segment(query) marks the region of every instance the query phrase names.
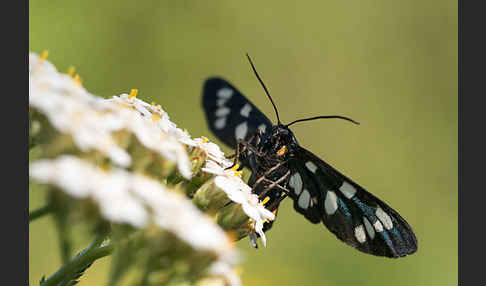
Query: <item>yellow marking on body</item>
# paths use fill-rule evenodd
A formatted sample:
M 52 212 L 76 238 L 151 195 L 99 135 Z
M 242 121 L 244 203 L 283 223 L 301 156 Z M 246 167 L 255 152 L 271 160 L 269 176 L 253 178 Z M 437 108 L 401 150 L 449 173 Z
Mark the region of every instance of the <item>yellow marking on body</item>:
M 209 142 L 209 139 L 204 136 L 201 136 L 202 140 L 202 143 L 206 143 Z
M 281 149 L 276 152 L 277 155 L 280 156 L 285 155 L 283 154 L 287 153 L 287 149 L 285 145 L 281 148 Z
M 138 92 L 138 89 L 131 89 L 129 96 L 129 99 L 133 99 L 132 98 L 137 96 Z
M 264 205 L 270 200 L 270 197 L 268 196 L 266 197 L 265 197 L 263 201 L 262 200 L 261 204 Z
M 153 106 L 157 105 L 156 104 L 156 103 L 152 101 L 151 104 Z

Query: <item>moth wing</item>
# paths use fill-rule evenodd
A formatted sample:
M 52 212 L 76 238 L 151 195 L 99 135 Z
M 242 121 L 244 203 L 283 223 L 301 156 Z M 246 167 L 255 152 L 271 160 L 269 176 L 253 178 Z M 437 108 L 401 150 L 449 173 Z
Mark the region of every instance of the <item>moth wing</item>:
M 216 137 L 230 147 L 235 148 L 238 139 L 249 140 L 259 129 L 263 131 L 269 130 L 272 125 L 271 121 L 252 103 L 239 91 L 227 81 L 221 78 L 214 77 L 206 80 L 203 87 L 202 103 L 208 125 Z
M 291 172 L 288 184 L 290 192 L 289 196 L 293 199 L 295 210 L 314 223 L 321 221 L 339 239 L 351 246 L 363 252 L 379 256 L 394 257 L 400 257 L 414 253 L 417 249 L 417 239 L 411 227 L 399 214 L 384 202 L 368 192 L 362 187 L 304 148 L 299 147 L 293 158 L 288 161 Z

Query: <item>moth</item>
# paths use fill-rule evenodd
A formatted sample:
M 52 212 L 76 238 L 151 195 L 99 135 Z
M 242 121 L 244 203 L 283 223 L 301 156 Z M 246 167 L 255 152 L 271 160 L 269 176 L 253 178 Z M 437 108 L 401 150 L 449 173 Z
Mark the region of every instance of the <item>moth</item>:
M 241 168 L 246 167 L 252 171 L 248 183 L 253 193 L 257 194 L 267 209 L 276 213 L 282 200 L 289 196 L 293 201 L 294 209 L 312 223 L 316 224 L 321 222 L 340 240 L 362 252 L 374 255 L 394 258 L 401 257 L 414 253 L 417 249 L 417 239 L 410 225 L 392 208 L 346 176 L 300 145 L 289 127 L 297 122 L 328 118 L 339 118 L 358 124 L 350 118 L 336 115 L 328 116 L 319 116 L 296 120 L 285 125 L 280 121 L 277 108 L 265 85 L 258 74 L 251 58 L 246 54 L 255 75 L 262 86 L 274 109 L 277 119 L 277 124 L 273 124 L 262 112 L 228 81 L 217 77 L 210 78 L 205 81 L 202 94 L 202 104 L 209 127 L 217 138 L 235 150 L 234 159 L 240 162 Z M 265 223 L 264 230 L 270 230 L 274 221 Z

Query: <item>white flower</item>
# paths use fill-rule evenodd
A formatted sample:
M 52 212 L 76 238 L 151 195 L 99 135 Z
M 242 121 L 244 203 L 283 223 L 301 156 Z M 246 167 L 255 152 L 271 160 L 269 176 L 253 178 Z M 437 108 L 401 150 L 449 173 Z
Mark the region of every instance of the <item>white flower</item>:
M 193 140 L 195 146 L 196 146 L 202 150 L 207 154 L 209 160 L 213 161 L 218 164 L 224 167 L 228 167 L 232 165 L 232 162 L 226 159 L 225 155 L 221 150 L 217 144 L 210 142 L 207 138 L 203 137 L 201 138 L 197 138 Z
M 31 177 L 41 182 L 54 185 L 66 193 L 76 198 L 92 198 L 99 206 L 100 211 L 104 218 L 110 221 L 122 223 L 127 223 L 136 227 L 144 227 L 148 222 L 148 214 L 143 204 L 140 201 L 132 200 L 129 191 L 130 176 L 124 171 L 116 169 L 110 172 L 105 172 L 76 157 L 64 155 L 54 160 L 39 160 L 30 164 L 29 172 Z
M 159 226 L 172 232 L 180 238 L 188 243 L 196 249 L 210 250 L 224 256 L 233 248 L 228 238 L 218 225 L 215 224 L 212 219 L 205 215 L 198 209 L 186 198 L 178 193 L 165 191 L 161 195 L 161 185 L 155 181 L 142 176 L 135 176 L 135 185 L 134 192 L 136 196 L 150 206 L 153 211 L 153 219 Z
M 215 175 L 224 175 L 225 169 L 224 167 L 214 161 L 210 160 L 205 161 L 205 165 L 201 170 L 207 173 L 209 173 Z
M 208 142 L 206 138 L 197 138 L 193 140 L 201 150 L 202 149 L 208 156 L 205 165 L 201 170 L 216 176 L 214 180 L 216 186 L 225 192 L 230 200 L 241 205 L 243 210 L 248 217 L 252 219 L 254 229 L 261 237 L 263 245 L 266 246 L 266 238 L 263 229 L 264 222 L 268 220 L 274 220 L 275 216 L 272 212 L 266 209 L 260 202 L 256 194 L 251 193 L 251 188 L 240 179 L 241 172 L 236 170 L 239 165 L 235 165 L 232 169 L 226 169 L 234 163 L 225 158 L 224 154 L 216 144 Z M 250 232 L 250 241 L 254 247 L 256 243 L 256 235 Z
M 29 105 L 35 108 L 47 117 L 52 126 L 62 133 L 71 135 L 77 147 L 82 151 L 98 150 L 107 156 L 117 165 L 127 167 L 131 165 L 131 158 L 129 154 L 117 145 L 113 137 L 114 131 L 125 130 L 131 131 L 144 146 L 157 152 L 165 158 L 177 163 L 180 172 L 186 179 L 191 177 L 191 164 L 185 148 L 179 141 L 187 141 L 190 136 L 172 124 L 166 123 L 169 117 L 160 106 L 154 106 L 127 94 L 107 100 L 88 93 L 78 82 L 68 75 L 57 72 L 54 66 L 44 59 L 39 58 L 36 54 L 30 52 L 29 61 Z M 162 130 L 158 120 L 163 118 L 167 126 L 166 131 Z
M 217 261 L 212 264 L 209 269 L 209 273 L 214 276 L 218 276 L 223 277 L 226 281 L 228 283 L 220 284 L 214 284 L 217 285 L 221 285 L 240 286 L 241 284 L 238 274 L 235 271 L 231 266 L 231 265 L 223 261 Z M 209 284 L 207 285 L 211 285 L 213 284 Z
M 140 143 L 146 147 L 157 152 L 165 158 L 172 161 L 177 162 L 180 173 L 186 178 L 191 178 L 191 164 L 184 146 L 174 137 L 161 132 L 157 125 L 150 120 L 147 120 L 141 117 L 130 109 L 124 108 L 119 109 L 120 118 L 124 123 L 124 127 L 135 135 Z
M 232 176 L 234 177 L 219 175 L 214 180 L 215 184 L 226 193 L 229 199 L 241 205 L 243 210 L 247 216 L 253 220 L 255 230 L 261 237 L 263 245 L 266 246 L 266 238 L 263 229 L 263 223 L 267 220 L 274 220 L 275 216 L 272 212 L 266 209 L 260 202 L 256 194 L 251 193 L 251 188 L 238 177 Z
M 54 66 L 49 62 L 44 59 L 43 59 L 36 54 L 34 53 L 29 53 L 29 76 L 33 71 L 41 73 L 57 73 L 57 72 Z
M 239 166 L 235 165 L 235 167 L 228 169 L 233 163 L 230 161 L 226 159 L 216 160 L 212 160 L 210 156 L 209 154 L 207 159 L 203 168 L 200 169 L 203 171 L 214 175 L 223 176 L 235 177 L 240 177 L 242 173 L 241 171 L 236 171 L 235 169 Z
M 189 134 L 177 127 L 177 126 L 174 122 L 170 121 L 169 115 L 164 111 L 160 105 L 152 105 L 147 103 L 142 100 L 138 99 L 137 97 L 126 94 L 122 94 L 119 96 L 115 96 L 108 100 L 114 102 L 131 107 L 132 107 L 142 115 L 146 119 L 150 119 L 155 122 L 162 132 L 170 136 L 176 137 L 182 143 L 193 146 L 192 140 Z
M 158 182 L 141 175 L 132 174 L 122 169 L 113 168 L 109 171 L 104 171 L 87 162 L 72 156 L 65 155 L 53 160 L 39 160 L 30 164 L 30 177 L 43 183 L 54 185 L 66 193 L 76 198 L 90 198 L 97 204 L 102 216 L 109 221 L 129 224 L 135 227 L 142 228 L 153 222 L 160 227 L 171 232 L 197 250 L 210 251 L 217 254 L 222 261 L 233 263 L 237 258 L 231 242 L 223 230 L 208 217 L 200 211 L 184 196 L 168 190 Z
M 111 116 L 107 116 L 103 111 L 104 107 L 101 100 L 89 94 L 75 82 L 71 77 L 54 72 L 49 68 L 47 73 L 35 70 L 31 74 L 29 78 L 29 104 L 37 109 L 47 117 L 54 128 L 65 134 L 70 134 L 78 148 L 84 152 L 94 149 L 98 150 L 107 155 L 112 161 L 121 166 L 127 166 L 131 163 L 131 159 L 127 152 L 115 144 L 113 139 L 111 133 L 123 127 L 116 119 Z M 36 59 L 36 57 L 31 55 L 30 59 Z M 45 60 L 41 67 L 47 64 Z M 38 66 L 38 63 L 31 66 Z

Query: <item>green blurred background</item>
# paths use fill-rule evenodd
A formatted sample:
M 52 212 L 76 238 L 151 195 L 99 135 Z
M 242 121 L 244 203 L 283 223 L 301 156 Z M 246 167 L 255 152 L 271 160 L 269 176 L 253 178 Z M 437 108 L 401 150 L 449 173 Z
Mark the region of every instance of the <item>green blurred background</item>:
M 188 129 L 192 136 L 206 136 L 215 140 L 208 130 L 200 104 L 202 83 L 208 76 L 219 75 L 227 78 L 274 121 L 273 110 L 252 72 L 244 54 L 250 54 L 276 102 L 283 122 L 307 116 L 338 114 L 349 116 L 362 123 L 358 127 L 340 120 L 316 121 L 296 125 L 293 129 L 301 144 L 349 176 L 400 212 L 414 228 L 419 241 L 419 251 L 412 256 L 394 260 L 362 254 L 339 241 L 321 225 L 312 225 L 293 210 L 291 200 L 284 202 L 272 230 L 267 233 L 268 245 L 266 249 L 251 249 L 247 238 L 237 244 L 245 256 L 242 278 L 245 285 L 456 285 L 458 276 L 457 154 L 457 68 L 457 1 L 448 0 L 410 1 L 228 1 L 29 1 L 29 49 L 37 53 L 49 49 L 49 59 L 63 72 L 73 64 L 90 92 L 106 97 L 139 88 L 140 99 L 159 102 L 179 126 Z M 60 266 L 60 259 L 54 226 L 50 218 L 44 218 L 30 225 L 29 281 L 34 286 L 43 274 L 50 275 Z M 105 285 L 109 259 L 102 259 L 88 270 L 79 285 Z M 33 190 L 30 195 L 30 209 L 42 206 L 44 199 L 43 191 Z M 76 228 L 76 249 L 81 250 L 90 239 L 82 228 Z

